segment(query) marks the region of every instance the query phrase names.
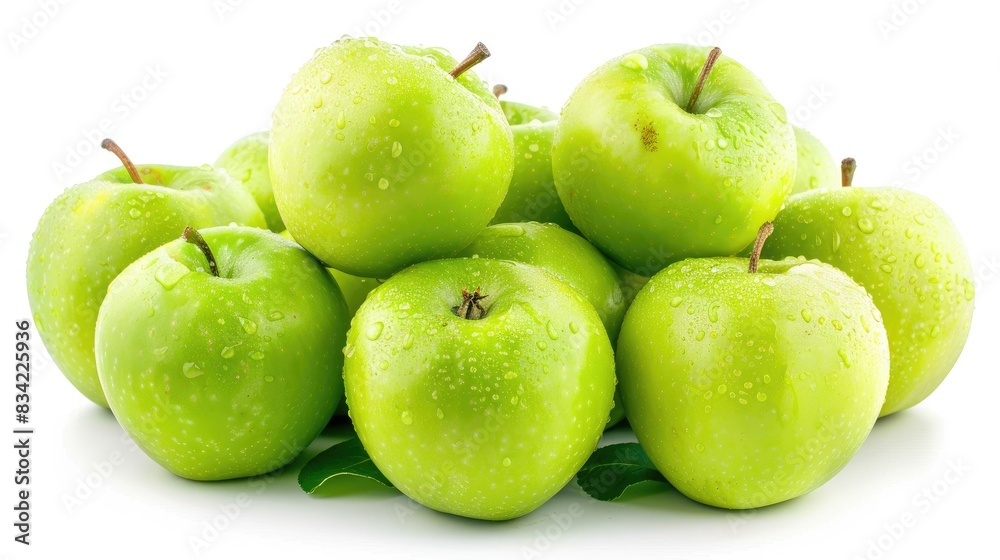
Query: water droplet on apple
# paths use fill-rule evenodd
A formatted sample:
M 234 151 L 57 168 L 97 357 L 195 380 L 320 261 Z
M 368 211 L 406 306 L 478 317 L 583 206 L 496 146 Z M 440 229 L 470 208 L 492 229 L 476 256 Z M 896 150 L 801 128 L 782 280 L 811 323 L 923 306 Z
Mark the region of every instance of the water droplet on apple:
M 141 217 L 142 213 L 137 208 L 133 208 L 129 210 L 129 214 L 133 219 L 137 219 Z
M 332 73 L 326 70 L 323 70 L 320 74 L 319 78 L 322 84 L 326 84 L 330 82 L 332 78 Z
M 262 360 L 265 356 L 262 352 L 258 351 L 254 351 L 248 356 L 252 359 L 256 361 Z
M 341 110 L 338 115 L 336 122 L 336 128 L 343 130 L 346 126 L 346 116 L 345 111 Z
M 444 418 L 444 414 L 441 408 L 437 408 L 436 413 L 437 418 L 442 419 Z
M 621 66 L 633 70 L 644 70 L 648 68 L 648 61 L 645 56 L 640 53 L 631 53 L 622 58 Z
M 350 343 L 346 344 L 343 350 L 345 357 L 349 358 L 354 355 L 355 349 L 355 345 L 354 345 Z
M 378 340 L 381 335 L 384 328 L 384 324 L 380 321 L 376 321 L 369 326 L 366 331 L 365 334 L 368 339 L 372 341 Z
M 848 206 L 844 206 L 846 207 L 843 207 L 841 212 L 843 216 L 847 217 L 851 216 L 853 212 L 851 208 Z
M 802 309 L 801 311 L 801 315 L 803 319 L 807 322 L 811 322 L 812 318 L 811 310 L 807 309 Z
M 233 346 L 227 346 L 222 349 L 221 353 L 221 357 L 225 359 L 229 359 L 233 357 L 235 353 Z
M 162 357 L 167 351 L 169 347 L 161 347 L 153 350 L 153 354 L 158 357 Z
M 504 458 L 502 462 L 502 465 L 505 467 L 509 467 L 511 464 L 512 463 L 510 458 Z
M 838 356 L 840 357 L 844 367 L 849 368 L 851 367 L 851 362 L 848 355 L 844 349 L 838 349 Z
M 389 367 L 389 362 L 386 360 L 381 360 L 379 364 L 379 368 L 384 371 L 388 369 Z
M 162 264 L 154 273 L 154 278 L 161 286 L 167 290 L 171 290 L 180 280 L 190 272 L 188 268 L 176 262 L 173 261 Z
M 388 125 L 393 128 L 395 128 L 399 126 L 400 125 L 400 121 L 394 118 L 388 121 Z
M 394 141 L 392 145 L 392 151 L 391 153 L 393 158 L 397 158 L 401 155 L 402 149 L 400 142 Z
M 504 374 L 504 378 L 510 380 L 508 379 L 513 379 L 517 377 L 517 373 L 513 371 L 508 371 L 508 372 Z
M 701 443 L 697 443 L 695 447 L 698 452 L 704 452 L 705 450 L 705 446 Z
M 832 250 L 834 253 L 838 252 L 841 245 L 841 237 L 838 231 L 834 230 L 832 238 Z
M 271 312 L 268 316 L 269 321 L 279 321 L 283 319 L 284 319 L 284 314 L 280 311 L 275 311 Z
M 717 224 L 721 224 L 723 220 L 723 216 L 719 215 L 715 218 L 714 223 Z
M 683 298 L 679 296 L 674 296 L 676 297 L 672 298 L 670 302 L 669 301 L 670 306 L 675 308 L 680 306 L 683 301 Z
M 725 138 L 720 138 L 717 140 L 717 144 L 720 149 L 724 149 L 728 147 L 729 143 L 727 139 Z
M 403 411 L 401 415 L 401 420 L 404 425 L 411 425 L 413 421 L 410 411 Z
M 576 323 L 571 321 L 570 323 L 569 321 L 568 327 L 571 333 L 576 334 L 579 332 L 579 328 L 577 324 Z
M 718 108 L 712 107 L 707 110 L 704 114 L 708 117 L 713 118 L 717 118 L 722 116 L 722 112 Z
M 323 105 L 324 99 L 320 96 L 316 96 L 313 101 L 313 107 L 317 109 L 321 108 Z
M 546 325 L 546 332 L 550 339 L 555 340 L 559 340 L 559 335 L 555 328 L 555 327 L 550 320 Z
M 870 219 L 866 217 L 863 217 L 858 220 L 857 225 L 859 230 L 866 234 L 872 233 L 875 229 L 874 225 Z
M 240 323 L 244 330 L 247 334 L 252 335 L 257 332 L 258 325 L 254 321 L 241 317 L 237 317 Z
M 712 323 L 716 323 L 719 319 L 718 314 L 718 310 L 721 304 L 717 302 L 713 302 L 709 307 L 708 312 L 708 318 Z
M 414 341 L 414 337 L 412 333 L 408 333 L 404 336 L 403 345 L 403 349 L 407 350 L 412 348 Z
M 389 188 L 389 183 L 388 179 L 383 177 L 379 180 L 378 184 L 378 188 L 381 190 L 385 190 Z
M 536 345 L 537 346 L 539 350 L 546 350 L 547 348 L 547 343 L 543 341 L 538 341 Z
M 386 83 L 389 85 L 395 85 L 398 83 L 398 79 L 394 76 L 390 76 L 386 79 Z
M 756 397 L 759 402 L 763 402 L 767 400 L 767 398 L 766 394 L 762 392 L 757 392 Z
M 200 376 L 205 373 L 193 362 L 188 362 L 182 365 L 182 372 L 185 377 L 192 379 Z

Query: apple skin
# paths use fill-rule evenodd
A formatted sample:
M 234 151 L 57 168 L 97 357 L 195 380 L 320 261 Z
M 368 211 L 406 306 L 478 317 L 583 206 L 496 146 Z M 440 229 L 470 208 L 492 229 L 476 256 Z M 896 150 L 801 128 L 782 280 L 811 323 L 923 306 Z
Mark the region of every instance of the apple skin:
M 409 264 L 452 255 L 471 242 L 488 223 L 504 199 L 513 172 L 514 150 L 512 134 L 494 94 L 469 70 L 455 80 L 448 73 L 458 62 L 442 49 L 401 47 L 370 39 L 345 38 L 317 52 L 292 79 L 274 112 L 269 158 L 274 193 L 281 215 L 296 240 L 330 267 L 356 276 L 385 278 Z
M 207 167 L 181 167 L 157 165 L 139 165 L 138 170 L 144 184 L 134 184 L 123 167 L 102 174 L 90 181 L 71 187 L 58 196 L 44 212 L 32 237 L 26 271 L 29 302 L 36 327 L 55 363 L 70 382 L 87 398 L 102 406 L 109 406 L 99 383 L 94 354 L 94 331 L 99 309 L 111 281 L 134 260 L 178 236 L 185 226 L 200 228 L 234 223 L 266 228 L 263 215 L 249 193 L 225 172 Z
M 608 334 L 612 347 L 616 342 L 626 308 L 621 280 L 608 260 L 585 239 L 554 224 L 526 223 L 495 224 L 488 227 L 458 256 L 510 260 L 540 267 L 580 292 L 596 310 Z M 607 426 L 613 426 L 625 417 L 616 388 L 615 400 Z
M 626 311 L 631 305 L 639 292 L 649 281 L 650 277 L 640 275 L 631 272 L 614 263 L 612 264 L 622 283 L 625 300 Z
M 577 231 L 562 205 L 555 187 L 552 171 L 551 148 L 558 115 L 547 109 L 503 100 L 500 103 L 512 131 L 515 148 L 514 170 L 506 197 L 490 223 L 494 224 L 535 221 L 545 223 L 555 223 L 570 231 Z
M 322 265 L 298 245 L 263 229 L 224 227 L 201 231 L 219 263 L 220 278 L 209 274 L 205 257 L 194 245 L 177 239 L 140 258 L 112 282 L 98 319 L 96 341 L 99 377 L 115 416 L 139 447 L 157 463 L 181 477 L 197 480 L 217 480 L 265 474 L 290 462 L 322 431 L 343 394 L 342 353 L 349 321 L 343 295 Z
M 883 416 L 914 406 L 932 393 L 950 372 L 965 345 L 973 316 L 975 288 L 971 262 L 959 232 L 941 208 L 923 196 L 893 187 L 870 188 L 846 187 L 806 192 L 792 197 L 775 220 L 775 232 L 764 247 L 763 254 L 769 258 L 801 255 L 829 263 L 844 271 L 868 291 L 883 315 L 890 344 L 892 371 Z
M 280 233 L 286 229 L 277 208 L 269 174 L 268 158 L 269 144 L 269 131 L 263 131 L 246 136 L 238 140 L 224 151 L 215 162 L 215 167 L 226 169 L 235 179 L 239 181 L 250 191 L 265 217 L 269 230 Z
M 660 272 L 642 289 L 626 315 L 617 350 L 618 375 L 628 418 L 642 447 L 672 485 L 696 501 L 723 508 L 755 508 L 791 499 L 813 490 L 835 475 L 859 449 L 877 419 L 889 379 L 889 350 L 879 312 L 863 289 L 834 267 L 812 260 L 761 261 L 757 274 L 747 273 L 747 258 L 712 258 L 681 261 Z
M 797 165 L 792 194 L 819 188 L 839 188 L 842 183 L 840 167 L 823 144 L 809 132 L 801 127 L 793 126 L 796 141 Z
M 710 49 L 684 45 L 656 45 L 615 58 L 595 70 L 575 90 L 561 112 L 555 134 L 552 157 L 556 189 L 571 219 L 584 236 L 620 265 L 639 275 L 650 276 L 665 266 L 682 258 L 733 255 L 754 240 L 758 225 L 773 218 L 792 189 L 796 165 L 795 136 L 784 111 L 754 75 L 735 61 L 722 54 L 709 74 L 692 114 L 685 109 Z
M 599 316 L 579 292 L 539 268 L 514 262 L 479 258 L 443 260 L 419 264 L 398 273 L 372 292 L 355 316 L 347 341 L 344 374 L 348 405 L 356 431 L 376 466 L 394 485 L 415 501 L 438 511 L 487 520 L 513 519 L 537 508 L 569 482 L 596 447 L 611 408 L 615 382 L 612 349 Z M 462 303 L 461 289 L 481 287 L 487 312 L 479 320 L 459 318 L 453 309 Z

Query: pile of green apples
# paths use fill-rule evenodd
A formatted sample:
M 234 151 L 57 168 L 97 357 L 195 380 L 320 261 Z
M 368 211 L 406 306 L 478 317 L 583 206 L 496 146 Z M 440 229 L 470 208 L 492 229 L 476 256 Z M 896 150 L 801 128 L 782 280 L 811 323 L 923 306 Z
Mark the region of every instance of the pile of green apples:
M 605 429 L 626 417 L 652 464 L 680 493 L 721 508 L 755 508 L 803 495 L 829 480 L 853 457 L 878 418 L 918 404 L 941 383 L 958 358 L 969 332 L 974 296 L 970 260 L 953 223 L 931 200 L 897 188 L 853 188 L 853 159 L 837 165 L 818 139 L 788 123 L 785 110 L 750 71 L 715 49 L 675 44 L 652 46 L 612 59 L 583 79 L 560 113 L 499 99 L 506 87 L 490 88 L 470 69 L 490 55 L 481 43 L 462 61 L 442 49 L 392 45 L 372 38 L 344 38 L 318 51 L 294 76 L 276 105 L 271 130 L 238 140 L 210 167 L 134 164 L 114 142 L 104 141 L 124 165 L 65 191 L 45 210 L 31 244 L 27 272 L 30 303 L 37 328 L 62 373 L 89 399 L 112 410 L 127 433 L 156 463 L 189 480 L 216 480 L 264 474 L 292 462 L 320 433 L 337 410 L 348 412 L 364 449 L 387 480 L 417 502 L 439 511 L 488 520 L 510 519 L 533 511 L 566 485 L 592 455 Z

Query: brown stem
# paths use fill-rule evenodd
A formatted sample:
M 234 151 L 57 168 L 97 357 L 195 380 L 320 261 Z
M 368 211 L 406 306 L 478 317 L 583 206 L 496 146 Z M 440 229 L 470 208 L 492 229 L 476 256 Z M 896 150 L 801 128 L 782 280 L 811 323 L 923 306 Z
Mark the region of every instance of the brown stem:
M 842 160 L 841 165 L 842 187 L 848 187 L 852 186 L 853 179 L 857 166 L 856 159 L 849 157 Z
M 134 183 L 139 184 L 144 184 L 136 168 L 130 159 L 118 145 L 111 138 L 106 138 L 101 143 L 102 148 L 115 154 L 120 160 Z
M 754 242 L 749 262 L 749 273 L 756 273 L 757 271 L 762 249 L 766 240 L 774 231 L 774 225 L 770 222 L 765 222 L 760 228 Z
M 453 78 L 457 78 L 465 72 L 478 64 L 490 56 L 490 52 L 482 42 L 479 42 L 466 58 L 459 63 L 450 73 Z
M 216 277 L 220 276 L 216 260 L 209 246 L 201 234 L 194 228 L 188 226 L 184 229 L 182 237 L 185 241 L 194 245 L 199 248 L 206 258 L 211 274 Z
M 713 47 L 708 56 L 702 68 L 696 83 L 687 107 L 687 112 L 693 112 L 694 108 L 709 74 L 717 61 L 721 54 L 721 49 L 718 47 Z
M 493 94 L 498 98 L 504 94 L 508 91 L 508 87 L 503 84 L 495 84 L 492 89 Z
M 477 320 L 485 316 L 487 311 L 480 302 L 489 296 L 485 294 L 481 294 L 481 290 L 478 286 L 475 291 L 471 293 L 465 288 L 462 288 L 463 303 L 454 309 L 456 315 L 464 319 Z

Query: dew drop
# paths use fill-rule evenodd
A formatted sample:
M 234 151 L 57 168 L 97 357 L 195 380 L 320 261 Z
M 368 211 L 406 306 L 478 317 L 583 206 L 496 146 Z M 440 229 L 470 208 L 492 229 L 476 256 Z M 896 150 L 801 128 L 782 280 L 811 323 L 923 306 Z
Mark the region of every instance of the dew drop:
M 444 414 L 441 408 L 437 408 L 436 411 L 436 417 L 440 419 L 442 419 L 444 418 Z
M 844 367 L 851 368 L 851 363 L 849 357 L 844 349 L 838 350 L 838 354 L 844 366 Z
M 188 362 L 182 365 L 182 369 L 183 375 L 188 378 L 191 379 L 198 377 L 205 373 L 193 362 Z
M 858 220 L 857 225 L 859 230 L 866 234 L 870 234 L 874 231 L 875 227 L 871 220 L 867 217 L 863 217 Z
M 393 158 L 397 158 L 401 155 L 402 149 L 400 142 L 394 141 L 392 145 L 392 151 L 391 153 Z
M 697 443 L 696 446 L 696 450 L 699 452 L 704 452 L 705 450 L 705 446 L 701 443 Z
M 238 317 L 238 319 L 245 332 L 250 335 L 257 333 L 258 325 L 253 321 L 242 317 Z
M 555 327 L 550 320 L 546 325 L 546 330 L 547 334 L 551 340 L 559 340 L 559 335 L 555 328 Z
M 381 190 L 386 190 L 389 186 L 389 182 L 387 178 L 384 177 L 379 180 L 378 184 L 378 188 Z
M 510 458 L 504 458 L 502 462 L 502 465 L 505 467 L 509 467 L 511 464 L 512 463 Z
M 137 208 L 134 208 L 130 209 L 129 214 L 133 219 L 137 219 L 141 217 L 142 213 Z
M 270 383 L 274 381 L 275 380 L 274 376 L 270 375 L 266 375 L 264 378 L 265 382 Z
M 320 81 L 322 84 L 326 84 L 330 82 L 332 78 L 332 74 L 328 71 L 325 70 L 320 73 Z
M 707 117 L 713 118 L 717 118 L 722 116 L 722 111 L 717 108 L 713 107 L 709 109 L 704 113 Z
M 381 335 L 384 328 L 384 324 L 380 321 L 376 321 L 369 326 L 366 331 L 365 334 L 368 339 L 372 341 L 378 340 Z
M 633 70 L 644 70 L 648 68 L 648 61 L 645 56 L 640 53 L 631 53 L 622 58 L 621 65 L 624 67 Z
M 801 315 L 803 319 L 807 322 L 811 322 L 812 318 L 811 310 L 807 309 L 802 309 L 801 311 Z
M 235 349 L 231 346 L 227 346 L 222 349 L 221 353 L 221 357 L 225 359 L 229 359 L 233 357 L 235 353 Z
M 284 314 L 280 311 L 275 310 L 277 311 L 273 311 L 268 315 L 268 319 L 271 321 L 279 321 L 283 319 L 284 319 Z
M 683 301 L 683 298 L 679 296 L 675 296 L 670 302 L 670 306 L 675 308 L 680 306 Z
M 764 402 L 767 398 L 766 394 L 762 392 L 758 392 L 756 395 L 757 400 L 760 402 Z
M 576 334 L 579 332 L 579 327 L 576 323 L 571 321 L 570 323 L 569 321 L 568 327 L 571 333 Z
M 338 115 L 336 122 L 336 127 L 342 131 L 346 126 L 346 116 L 345 111 L 341 110 Z
M 395 128 L 399 126 L 400 125 L 400 121 L 394 118 L 388 121 L 388 125 L 393 128 Z
M 404 338 L 403 343 L 403 349 L 407 350 L 412 348 L 414 341 L 414 337 L 411 333 L 407 333 Z
M 390 76 L 386 79 L 386 83 L 389 85 L 395 85 L 398 83 L 398 79 L 394 76 Z
M 537 346 L 539 350 L 546 350 L 547 348 L 547 343 L 544 341 L 538 341 L 536 345 Z
M 411 425 L 413 421 L 411 413 L 408 411 L 403 411 L 401 415 L 401 420 L 404 425 Z
M 265 356 L 262 352 L 258 351 L 253 351 L 249 356 L 252 360 L 258 361 L 262 360 Z
M 843 216 L 847 217 L 851 216 L 853 212 L 851 208 L 848 206 L 844 206 L 846 207 L 843 207 L 841 212 Z
M 171 290 L 180 280 L 190 272 L 188 268 L 176 262 L 171 261 L 160 266 L 154 273 L 154 278 L 161 286 L 167 290 Z

